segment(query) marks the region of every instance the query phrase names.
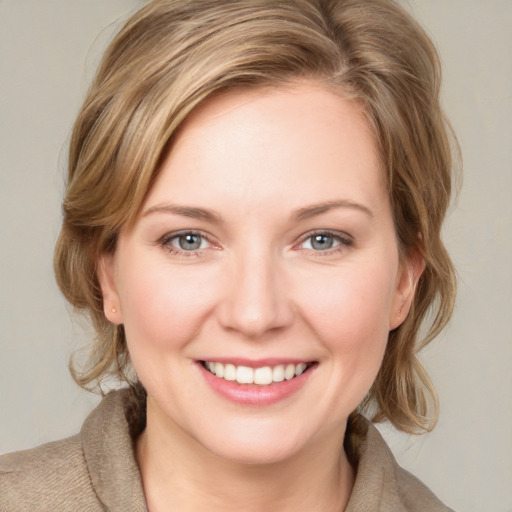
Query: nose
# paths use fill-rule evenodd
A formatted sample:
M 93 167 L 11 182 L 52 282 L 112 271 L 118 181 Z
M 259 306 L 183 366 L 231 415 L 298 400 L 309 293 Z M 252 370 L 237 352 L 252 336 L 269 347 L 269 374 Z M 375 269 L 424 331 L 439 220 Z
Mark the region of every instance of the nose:
M 294 318 L 294 308 L 284 274 L 278 261 L 270 255 L 261 253 L 249 255 L 232 262 L 225 284 L 225 292 L 217 310 L 218 319 L 223 328 L 237 332 L 247 338 L 252 339 L 262 338 L 271 331 L 275 332 L 284 329 L 292 323 Z

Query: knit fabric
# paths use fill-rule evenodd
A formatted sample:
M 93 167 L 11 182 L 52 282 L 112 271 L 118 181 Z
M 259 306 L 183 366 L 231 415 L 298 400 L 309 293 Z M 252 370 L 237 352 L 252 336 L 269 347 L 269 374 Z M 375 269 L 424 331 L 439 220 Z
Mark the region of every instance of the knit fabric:
M 134 458 L 133 423 L 142 424 L 141 418 L 132 418 L 131 401 L 128 390 L 121 390 L 108 394 L 99 405 L 86 419 L 79 435 L 32 449 L 0 456 L 0 512 L 147 512 L 138 466 Z M 345 512 L 447 512 L 451 510 L 443 505 L 425 485 L 398 465 L 378 430 L 367 420 L 361 416 L 355 416 L 348 425 L 345 445 L 352 463 L 357 468 L 355 485 Z M 131 425 L 126 418 L 131 417 Z

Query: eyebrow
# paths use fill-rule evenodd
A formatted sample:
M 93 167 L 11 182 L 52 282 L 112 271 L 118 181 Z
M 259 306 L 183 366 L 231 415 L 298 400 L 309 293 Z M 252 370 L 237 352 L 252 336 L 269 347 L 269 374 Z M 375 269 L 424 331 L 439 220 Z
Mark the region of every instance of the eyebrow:
M 169 213 L 197 219 L 219 224 L 223 222 L 222 218 L 220 216 L 209 210 L 197 207 L 166 204 L 162 205 L 156 205 L 150 208 L 143 213 L 143 218 L 154 213 Z
M 338 208 L 346 208 L 355 209 L 360 211 L 372 218 L 374 217 L 373 212 L 367 207 L 361 204 L 347 200 L 336 200 L 312 205 L 301 208 L 295 211 L 291 218 L 298 220 L 302 220 L 322 214 L 330 210 Z
M 335 200 L 311 205 L 297 209 L 292 215 L 291 218 L 299 221 L 313 217 L 324 213 L 330 210 L 338 208 L 347 208 L 359 210 L 373 219 L 374 215 L 370 209 L 363 205 L 352 201 L 344 200 Z M 156 213 L 169 213 L 220 224 L 224 222 L 221 216 L 209 210 L 198 207 L 179 205 L 165 204 L 163 205 L 156 205 L 150 208 L 143 213 L 143 217 Z

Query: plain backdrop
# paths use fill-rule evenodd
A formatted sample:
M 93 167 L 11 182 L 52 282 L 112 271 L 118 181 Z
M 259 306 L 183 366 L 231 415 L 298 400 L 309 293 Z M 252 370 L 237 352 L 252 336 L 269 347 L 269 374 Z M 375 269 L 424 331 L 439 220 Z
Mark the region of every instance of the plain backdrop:
M 450 214 L 444 235 L 459 272 L 460 291 L 452 325 L 423 353 L 423 359 L 438 389 L 442 406 L 439 424 L 433 433 L 419 437 L 404 436 L 385 426 L 381 428 L 400 461 L 456 510 L 471 512 L 512 512 L 512 21 L 512 0 L 410 0 L 406 5 L 425 26 L 439 48 L 444 68 L 443 102 L 461 143 L 464 160 L 464 186 L 457 205 Z M 91 336 L 85 327 L 71 318 L 55 284 L 52 269 L 52 250 L 59 228 L 67 144 L 71 126 L 101 52 L 119 24 L 119 20 L 144 3 L 136 0 L 0 0 L 0 437 L 0 453 L 21 449 L 77 433 L 84 418 L 99 399 L 78 389 L 67 372 L 67 358 Z

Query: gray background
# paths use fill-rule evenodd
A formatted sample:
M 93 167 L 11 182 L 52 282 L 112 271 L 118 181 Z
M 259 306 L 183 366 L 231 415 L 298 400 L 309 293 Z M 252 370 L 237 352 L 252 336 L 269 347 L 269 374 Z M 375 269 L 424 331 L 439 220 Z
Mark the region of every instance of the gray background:
M 453 321 L 447 331 L 424 352 L 423 359 L 439 391 L 442 409 L 439 424 L 433 434 L 411 438 L 382 427 L 400 462 L 430 486 L 441 498 L 456 509 L 471 512 L 512 512 L 512 252 L 512 0 L 411 0 L 407 5 L 428 30 L 438 46 L 444 65 L 444 104 L 458 134 L 463 151 L 465 172 L 463 191 L 447 222 L 445 237 L 460 274 L 460 293 Z M 71 125 L 101 52 L 121 18 L 143 2 L 135 0 L 0 0 L 0 331 L 0 453 L 25 448 L 76 433 L 97 398 L 79 390 L 69 376 L 66 365 L 71 352 L 84 345 L 90 335 L 79 320 L 72 320 L 54 282 L 51 263 L 53 247 L 59 229 L 60 205 L 67 144 Z

